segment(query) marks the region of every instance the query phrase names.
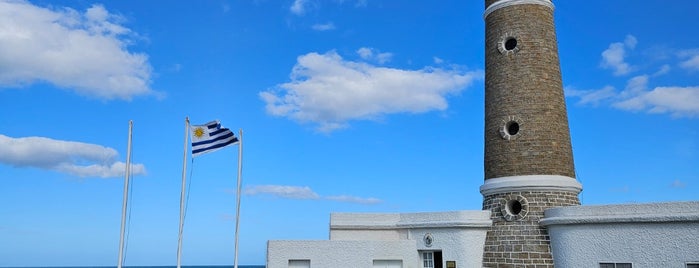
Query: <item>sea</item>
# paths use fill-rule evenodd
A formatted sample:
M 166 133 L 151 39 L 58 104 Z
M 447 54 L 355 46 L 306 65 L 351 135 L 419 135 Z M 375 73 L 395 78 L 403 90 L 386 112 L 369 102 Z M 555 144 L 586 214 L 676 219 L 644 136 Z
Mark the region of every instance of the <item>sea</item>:
M 118 266 L 55 266 L 33 267 L 4 267 L 0 266 L 0 268 L 115 268 Z M 182 265 L 181 268 L 233 268 L 233 265 Z M 174 265 L 170 266 L 164 265 L 166 266 L 121 266 L 124 268 L 177 268 Z M 266 265 L 238 265 L 238 268 L 266 268 Z

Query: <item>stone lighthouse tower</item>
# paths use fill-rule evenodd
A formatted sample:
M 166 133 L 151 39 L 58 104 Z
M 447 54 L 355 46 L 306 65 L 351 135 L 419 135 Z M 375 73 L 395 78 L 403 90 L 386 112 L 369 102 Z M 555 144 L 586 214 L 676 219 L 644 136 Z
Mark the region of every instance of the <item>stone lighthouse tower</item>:
M 567 115 L 562 84 L 553 16 L 554 6 L 550 0 L 486 0 L 484 16 L 486 29 L 485 48 L 486 69 L 485 90 L 485 141 L 484 164 L 485 181 L 480 190 L 484 197 L 483 209 L 492 211 L 493 226 L 488 232 L 485 245 L 483 267 L 553 267 L 548 231 L 538 223 L 543 218 L 545 209 L 554 207 L 580 205 L 578 195 L 583 187 L 575 178 L 575 174 Z

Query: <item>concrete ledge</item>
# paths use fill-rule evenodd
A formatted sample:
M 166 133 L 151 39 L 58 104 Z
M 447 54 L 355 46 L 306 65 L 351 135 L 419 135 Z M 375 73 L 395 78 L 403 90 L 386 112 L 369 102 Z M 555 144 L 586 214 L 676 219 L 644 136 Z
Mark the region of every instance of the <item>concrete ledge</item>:
M 680 222 L 695 222 L 699 223 L 699 202 L 694 201 L 692 202 L 654 203 L 638 204 L 609 205 L 593 206 L 579 206 L 552 208 L 545 211 L 545 217 L 539 223 L 544 226 L 559 225 L 590 224 L 617 223 L 657 223 Z
M 549 0 L 500 0 L 488 6 L 484 13 L 483 18 L 487 18 L 488 15 L 497 10 L 506 7 L 515 5 L 528 4 L 536 4 L 546 6 L 554 10 L 554 4 Z
M 562 191 L 571 192 L 577 194 L 582 191 L 582 186 L 575 178 L 557 175 L 528 175 L 526 176 L 515 176 L 486 179 L 484 183 L 480 188 L 480 192 L 484 196 L 501 193 L 514 192 L 539 191 Z
M 490 217 L 490 211 L 456 211 L 452 212 L 435 212 L 413 213 L 331 213 L 330 230 L 380 230 L 399 229 L 422 228 L 489 228 L 492 224 Z

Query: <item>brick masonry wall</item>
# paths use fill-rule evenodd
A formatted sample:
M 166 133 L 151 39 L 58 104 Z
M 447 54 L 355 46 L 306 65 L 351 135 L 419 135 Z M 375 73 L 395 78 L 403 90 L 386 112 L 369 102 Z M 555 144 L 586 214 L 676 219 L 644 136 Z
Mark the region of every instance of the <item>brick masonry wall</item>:
M 483 210 L 491 210 L 491 217 L 493 225 L 487 234 L 484 251 L 483 267 L 504 268 L 553 268 L 553 260 L 550 247 L 550 240 L 547 229 L 539 225 L 539 220 L 543 218 L 545 209 L 553 207 L 580 205 L 578 195 L 571 192 L 512 192 L 492 195 L 484 197 Z M 507 221 L 501 205 L 506 204 L 505 200 L 512 200 L 518 196 L 524 197 L 526 203 L 523 207 L 521 214 L 527 214 L 520 219 Z
M 559 175 L 575 177 L 567 114 L 561 78 L 556 37 L 553 19 L 553 10 L 543 5 L 531 4 L 523 4 L 502 8 L 491 13 L 486 19 L 486 35 L 485 135 L 484 169 L 485 179 L 521 175 Z M 516 121 L 520 127 L 519 133 L 508 140 L 501 135 L 502 127 L 511 121 Z M 517 39 L 517 49 L 513 51 L 503 51 L 502 44 L 509 36 Z M 487 4 L 495 1 L 487 0 Z
M 501 8 L 489 14 L 485 21 L 486 27 L 485 51 L 486 61 L 485 100 L 485 135 L 484 170 L 486 180 L 493 178 L 528 175 L 560 175 L 575 178 L 572 150 L 558 55 L 557 42 L 552 9 L 544 5 L 532 4 L 520 4 Z M 544 217 L 544 210 L 553 207 L 580 205 L 577 193 L 561 191 L 511 192 L 484 196 L 483 210 L 490 210 L 493 225 L 486 238 L 483 262 L 484 267 L 508 268 L 521 267 L 530 268 L 553 267 L 548 231 L 538 223 Z M 510 135 L 504 128 L 510 122 L 515 122 L 520 126 L 517 134 Z M 520 214 L 505 209 L 512 200 L 522 204 Z M 517 40 L 517 46 L 508 50 L 504 45 L 511 37 Z M 497 0 L 485 0 L 486 8 Z

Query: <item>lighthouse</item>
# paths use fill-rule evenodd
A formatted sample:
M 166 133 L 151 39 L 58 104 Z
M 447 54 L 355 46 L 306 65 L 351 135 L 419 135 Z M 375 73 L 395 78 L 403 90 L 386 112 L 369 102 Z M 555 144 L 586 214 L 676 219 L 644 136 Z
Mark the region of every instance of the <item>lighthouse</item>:
M 485 27 L 485 52 L 486 72 L 485 85 L 484 182 L 480 189 L 483 198 L 483 209 L 490 211 L 493 224 L 487 235 L 484 247 L 483 267 L 553 267 L 553 259 L 547 229 L 539 224 L 547 208 L 581 205 L 578 196 L 583 187 L 576 179 L 568 121 L 561 76 L 553 14 L 555 5 L 549 0 L 486 0 L 484 13 Z

